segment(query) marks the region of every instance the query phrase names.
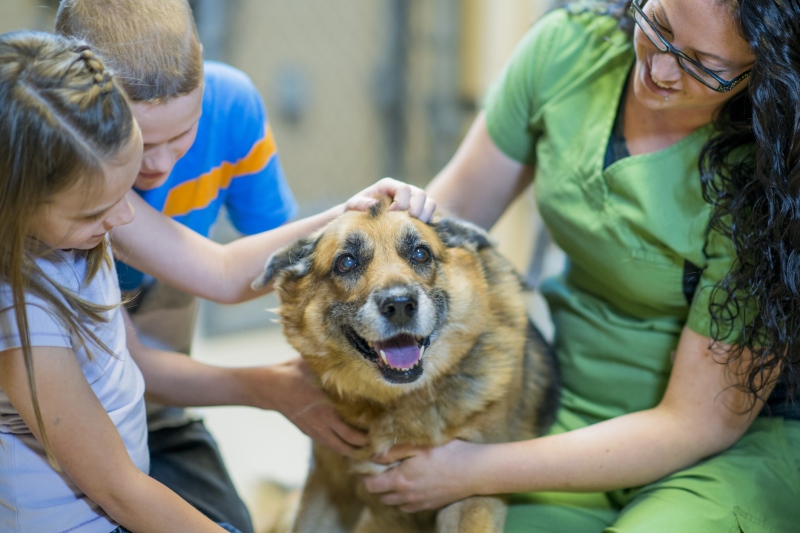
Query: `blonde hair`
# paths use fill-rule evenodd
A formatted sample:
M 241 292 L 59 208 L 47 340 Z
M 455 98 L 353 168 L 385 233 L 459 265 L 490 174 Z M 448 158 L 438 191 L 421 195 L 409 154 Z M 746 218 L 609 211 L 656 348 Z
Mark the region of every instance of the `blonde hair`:
M 57 33 L 82 39 L 91 44 L 103 57 L 125 89 L 131 101 L 158 104 L 189 93 L 201 86 L 203 79 L 202 49 L 189 5 L 187 0 L 62 0 L 56 16 L 55 28 Z
M 49 252 L 46 246 L 32 237 L 31 225 L 36 211 L 57 194 L 78 185 L 90 188 L 103 176 L 103 163 L 117 155 L 132 139 L 134 123 L 128 101 L 103 63 L 85 43 L 51 34 L 24 31 L 0 34 L 0 227 L 4 228 L 0 242 L 0 279 L 10 287 L 37 423 L 48 458 L 54 463 L 45 433 L 36 393 L 29 326 L 25 309 L 25 292 L 42 298 L 56 310 L 58 319 L 81 340 L 100 342 L 76 314 L 94 321 L 104 321 L 103 313 L 110 308 L 90 303 L 47 279 L 34 260 Z M 86 253 L 88 263 L 86 284 L 90 281 L 103 265 L 111 261 L 104 242 Z

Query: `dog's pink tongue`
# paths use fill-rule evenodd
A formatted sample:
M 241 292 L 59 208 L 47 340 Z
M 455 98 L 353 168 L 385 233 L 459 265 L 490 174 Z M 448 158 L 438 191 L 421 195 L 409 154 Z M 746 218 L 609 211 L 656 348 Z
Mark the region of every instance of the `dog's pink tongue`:
M 384 360 L 389 367 L 396 369 L 406 369 L 412 367 L 419 362 L 421 356 L 419 347 L 416 341 L 412 336 L 402 335 L 389 340 L 375 342 L 374 347 L 379 354 L 382 350 L 385 355 Z

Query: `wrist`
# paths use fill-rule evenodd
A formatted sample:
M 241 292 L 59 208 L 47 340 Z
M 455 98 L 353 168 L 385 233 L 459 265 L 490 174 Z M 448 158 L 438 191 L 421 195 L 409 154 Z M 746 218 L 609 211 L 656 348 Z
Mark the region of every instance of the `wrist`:
M 330 221 L 345 213 L 348 210 L 347 203 L 340 203 L 325 211 L 328 221 Z
M 468 443 L 466 463 L 472 465 L 472 474 L 465 482 L 470 488 L 471 494 L 480 495 L 491 495 L 511 492 L 504 482 L 506 477 L 502 473 L 502 463 L 498 464 L 496 458 L 503 459 L 503 452 L 498 444 L 486 444 Z
M 275 404 L 274 399 L 277 388 L 281 382 L 276 376 L 276 368 L 271 366 L 263 367 L 245 367 L 232 369 L 236 379 L 239 397 L 238 405 L 253 407 L 268 410 L 275 410 Z

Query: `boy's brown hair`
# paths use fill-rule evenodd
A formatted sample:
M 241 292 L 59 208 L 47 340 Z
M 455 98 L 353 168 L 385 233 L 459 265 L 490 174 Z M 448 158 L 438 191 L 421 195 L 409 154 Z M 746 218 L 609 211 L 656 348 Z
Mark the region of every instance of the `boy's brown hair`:
M 109 68 L 113 70 L 116 78 L 123 86 L 132 102 L 162 103 L 191 92 L 202 84 L 203 78 L 202 50 L 188 0 L 62 0 L 56 16 L 55 29 L 57 33 L 79 38 L 91 44 L 102 56 Z

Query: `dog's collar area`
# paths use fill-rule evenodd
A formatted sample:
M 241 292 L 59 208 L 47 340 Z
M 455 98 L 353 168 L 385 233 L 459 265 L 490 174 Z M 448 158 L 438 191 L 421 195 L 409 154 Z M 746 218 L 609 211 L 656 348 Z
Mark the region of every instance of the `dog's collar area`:
M 367 360 L 374 363 L 386 381 L 396 384 L 405 384 L 415 382 L 423 373 L 422 356 L 431 343 L 431 335 L 417 341 L 417 347 L 420 351 L 420 355 L 417 361 L 407 368 L 395 368 L 389 365 L 386 356 L 379 355 L 366 340 L 357 334 L 352 328 L 345 326 L 342 329 L 345 336 L 356 351 L 357 351 Z

